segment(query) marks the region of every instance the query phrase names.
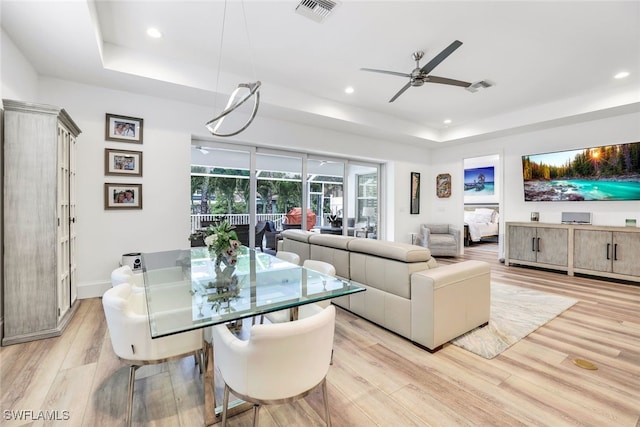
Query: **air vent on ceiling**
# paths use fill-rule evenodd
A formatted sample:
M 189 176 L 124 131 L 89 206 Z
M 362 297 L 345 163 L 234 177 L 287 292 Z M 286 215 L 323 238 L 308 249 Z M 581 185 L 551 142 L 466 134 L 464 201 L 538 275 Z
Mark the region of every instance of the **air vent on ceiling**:
M 480 89 L 484 89 L 489 88 L 495 85 L 495 83 L 489 80 L 481 80 L 483 81 L 479 81 L 472 84 L 468 87 L 465 89 L 471 92 L 477 92 L 479 88 Z
M 321 22 L 328 17 L 333 9 L 337 4 L 336 2 L 329 0 L 301 0 L 300 4 L 296 8 L 296 13 L 300 14 L 313 20 L 317 22 Z

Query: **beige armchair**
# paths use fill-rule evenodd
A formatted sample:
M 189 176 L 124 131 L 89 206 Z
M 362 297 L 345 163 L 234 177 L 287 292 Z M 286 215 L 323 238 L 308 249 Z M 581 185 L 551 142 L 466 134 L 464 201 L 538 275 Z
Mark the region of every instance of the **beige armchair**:
M 458 256 L 460 248 L 460 231 L 448 224 L 422 224 L 416 240 L 416 244 L 427 248 L 430 250 L 432 256 Z

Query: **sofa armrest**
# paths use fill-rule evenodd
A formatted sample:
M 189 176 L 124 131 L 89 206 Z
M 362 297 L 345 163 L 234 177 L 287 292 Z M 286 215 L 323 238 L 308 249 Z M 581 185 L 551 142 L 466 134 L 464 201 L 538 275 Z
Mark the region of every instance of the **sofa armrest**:
M 447 265 L 414 273 L 411 276 L 411 338 L 414 342 L 431 350 L 435 350 L 452 339 L 488 322 L 490 314 L 490 267 L 488 263 L 480 261 L 471 260 Z

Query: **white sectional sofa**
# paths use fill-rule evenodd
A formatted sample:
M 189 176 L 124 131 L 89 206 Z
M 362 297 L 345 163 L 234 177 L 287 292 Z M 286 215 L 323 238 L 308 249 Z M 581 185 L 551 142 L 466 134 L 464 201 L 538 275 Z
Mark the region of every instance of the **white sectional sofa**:
M 281 250 L 298 253 L 302 262 L 308 258 L 333 263 L 338 276 L 358 282 L 366 287 L 366 291 L 346 297 L 335 299 L 333 303 L 398 334 L 409 339 L 414 343 L 432 352 L 439 350 L 445 343 L 462 334 L 488 323 L 490 311 L 490 264 L 479 261 L 466 261 L 440 267 L 427 248 L 408 244 L 344 236 L 321 234 L 299 230 L 285 230 L 280 246 Z

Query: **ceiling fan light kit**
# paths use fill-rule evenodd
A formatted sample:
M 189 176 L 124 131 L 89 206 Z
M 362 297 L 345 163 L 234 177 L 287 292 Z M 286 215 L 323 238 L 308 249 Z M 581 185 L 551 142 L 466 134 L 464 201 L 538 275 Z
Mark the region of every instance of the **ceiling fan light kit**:
M 466 91 L 467 90 L 473 93 L 477 92 L 480 89 L 486 89 L 491 87 L 495 85 L 495 83 L 489 80 L 482 80 L 471 84 L 470 86 L 466 87 Z
M 412 57 L 416 63 L 416 68 L 409 73 L 404 73 L 392 71 L 364 68 L 360 70 L 387 74 L 409 78 L 409 82 L 398 91 L 388 102 L 393 102 L 409 88 L 422 86 L 426 83 L 435 83 L 462 87 L 472 92 L 476 92 L 480 88 L 487 88 L 494 85 L 495 83 L 485 80 L 474 83 L 448 78 L 430 75 L 431 71 L 463 44 L 460 40 L 456 40 L 432 59 L 424 66 L 420 67 L 419 62 L 424 56 L 424 51 L 417 51 L 412 54 Z

